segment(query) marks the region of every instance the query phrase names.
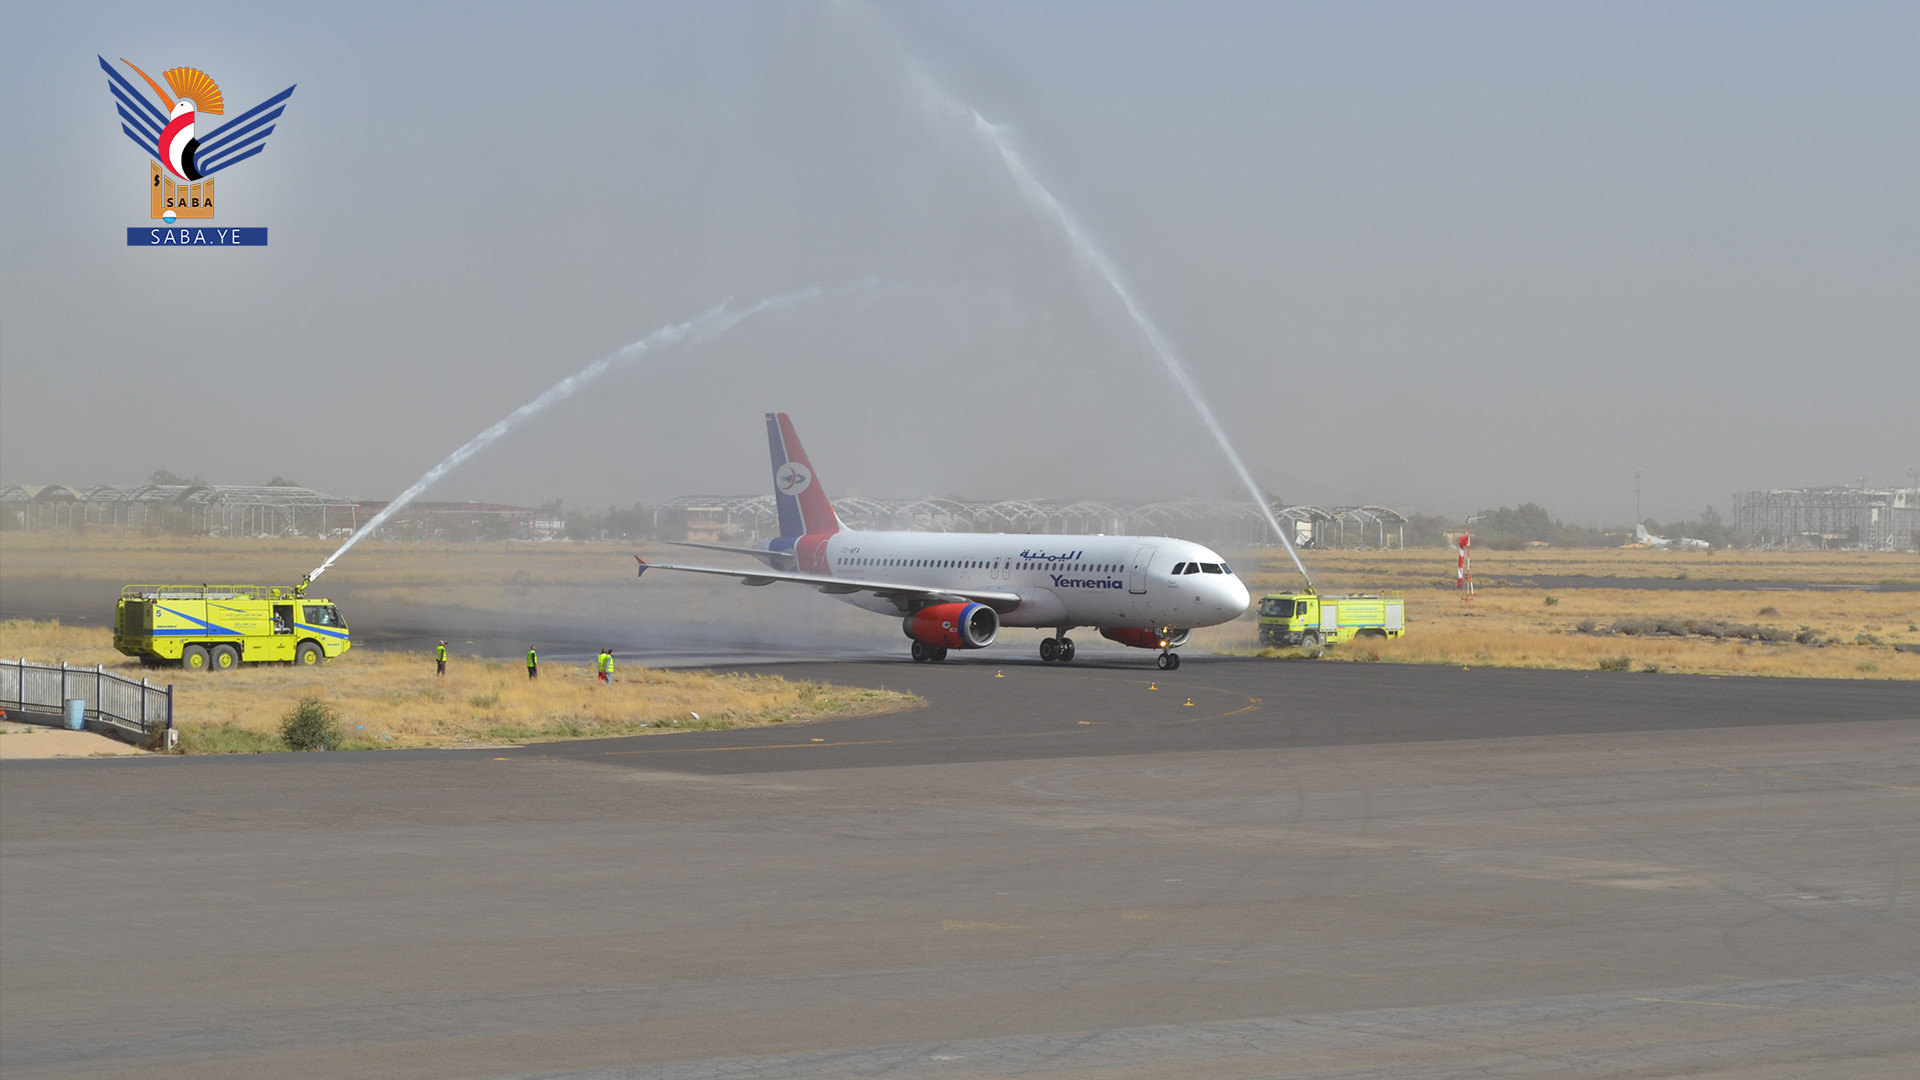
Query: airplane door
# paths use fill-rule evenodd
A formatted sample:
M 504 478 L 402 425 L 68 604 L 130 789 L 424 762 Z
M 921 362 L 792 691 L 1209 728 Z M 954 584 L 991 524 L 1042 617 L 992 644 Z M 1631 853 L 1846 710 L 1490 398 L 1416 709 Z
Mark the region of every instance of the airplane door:
M 1157 550 L 1157 546 L 1144 545 L 1139 547 L 1131 563 L 1129 579 L 1129 592 L 1133 594 L 1144 594 L 1147 590 L 1147 570 L 1153 555 Z

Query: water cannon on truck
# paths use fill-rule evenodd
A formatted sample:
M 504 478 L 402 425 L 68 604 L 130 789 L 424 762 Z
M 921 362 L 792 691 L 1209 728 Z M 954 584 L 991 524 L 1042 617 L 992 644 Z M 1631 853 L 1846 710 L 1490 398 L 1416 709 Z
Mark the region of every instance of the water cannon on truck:
M 251 585 L 130 585 L 123 588 L 115 615 L 114 648 L 149 665 L 178 665 L 191 670 L 228 670 L 242 663 L 281 662 L 313 667 L 351 648 L 349 630 L 337 606 L 329 600 L 306 597 L 306 581 L 291 589 Z

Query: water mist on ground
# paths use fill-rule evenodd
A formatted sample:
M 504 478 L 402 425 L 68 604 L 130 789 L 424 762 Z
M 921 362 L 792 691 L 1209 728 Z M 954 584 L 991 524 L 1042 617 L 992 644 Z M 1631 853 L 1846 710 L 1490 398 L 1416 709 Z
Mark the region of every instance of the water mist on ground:
M 928 110 L 946 121 L 961 124 L 999 158 L 1025 199 L 1061 230 L 1076 255 L 1097 274 L 1116 297 L 1153 354 L 1185 396 L 1301 574 L 1311 586 L 1312 579 L 1254 479 L 1173 346 L 1130 291 L 1118 269 L 1071 212 L 1034 173 L 1013 144 L 1006 129 L 985 119 L 978 111 L 961 103 L 933 80 L 923 67 L 909 57 L 905 62 L 912 85 Z
M 588 364 L 469 440 L 429 471 L 362 526 L 307 577 L 308 584 L 317 579 L 355 545 L 440 480 L 446 474 L 530 418 L 562 402 L 608 372 L 621 369 L 658 348 L 678 344 L 695 345 L 712 339 L 756 315 L 818 299 L 824 293 L 817 286 L 765 299 L 747 308 L 729 311 L 726 301 L 687 321 L 663 327 Z

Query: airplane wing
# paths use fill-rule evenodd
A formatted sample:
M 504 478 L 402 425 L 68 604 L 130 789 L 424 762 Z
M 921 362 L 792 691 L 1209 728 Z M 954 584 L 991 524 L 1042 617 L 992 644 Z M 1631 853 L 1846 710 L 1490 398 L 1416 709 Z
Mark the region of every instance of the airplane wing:
M 813 586 L 821 592 L 832 596 L 868 591 L 894 603 L 904 614 L 913 610 L 916 601 L 956 602 L 970 601 L 985 604 L 1001 612 L 1011 610 L 1023 601 L 1018 594 L 1000 591 L 943 589 L 917 585 L 862 580 L 770 570 L 732 569 L 666 564 L 649 564 L 636 555 L 640 576 L 649 568 L 736 577 L 745 585 L 760 586 L 781 581 Z
M 774 565 L 789 569 L 797 567 L 797 557 L 791 552 L 777 551 L 686 541 L 664 541 L 675 546 L 682 546 L 710 550 L 723 551 L 750 556 L 768 561 L 769 565 Z

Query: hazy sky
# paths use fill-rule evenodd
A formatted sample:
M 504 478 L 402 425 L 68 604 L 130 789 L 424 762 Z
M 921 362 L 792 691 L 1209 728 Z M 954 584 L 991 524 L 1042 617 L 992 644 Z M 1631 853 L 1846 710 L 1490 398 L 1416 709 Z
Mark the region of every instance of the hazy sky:
M 714 305 L 873 276 L 882 286 L 754 321 L 697 350 L 659 353 L 509 436 L 424 497 L 600 504 L 767 487 L 762 412 L 792 412 L 830 494 L 1235 496 L 1238 484 L 1111 298 L 976 137 L 910 92 L 911 63 L 1011 131 L 1036 171 L 1102 244 L 1184 356 L 1261 482 L 1287 499 L 1450 513 L 1536 500 L 1571 521 L 1627 521 L 1639 468 L 1649 517 L 1678 518 L 1750 487 L 1903 482 L 1920 454 L 1920 9 L 1905 4 L 1100 4 L 263 5 L 26 5 L 9 16 L 0 61 L 15 174 L 0 235 L 0 481 L 133 484 L 157 468 L 240 484 L 283 475 L 344 497 L 389 498 L 479 430 L 607 351 Z M 270 227 L 269 248 L 209 251 L 126 248 L 124 229 L 147 224 L 147 158 L 121 134 L 97 57 L 210 72 L 236 111 L 299 84 L 266 153 L 219 174 L 218 224 Z

